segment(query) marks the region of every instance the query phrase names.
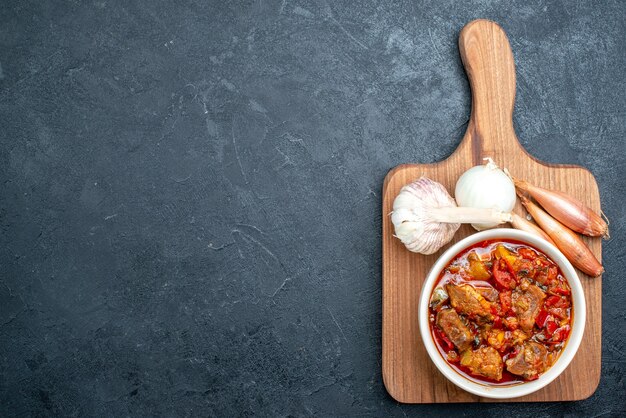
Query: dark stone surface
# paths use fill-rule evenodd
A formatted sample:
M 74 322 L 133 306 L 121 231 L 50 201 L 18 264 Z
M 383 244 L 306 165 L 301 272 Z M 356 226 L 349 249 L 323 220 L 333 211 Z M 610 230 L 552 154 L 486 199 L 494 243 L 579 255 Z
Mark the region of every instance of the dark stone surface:
M 0 416 L 45 415 L 94 416 L 181 415 L 359 415 L 390 416 L 447 414 L 493 416 L 615 416 L 625 414 L 624 308 L 625 210 L 626 2 L 528 1 L 353 3 L 254 0 L 249 2 L 86 1 L 47 5 L 40 1 L 3 1 L 0 6 L 0 164 L 2 185 L 0 199 Z M 381 185 L 387 170 L 404 162 L 436 162 L 452 152 L 461 139 L 469 113 L 469 89 L 455 43 L 462 25 L 479 16 L 498 20 L 510 36 L 518 71 L 518 95 L 515 120 L 521 142 L 533 155 L 550 162 L 580 164 L 590 169 L 598 180 L 604 210 L 612 221 L 612 239 L 604 243 L 602 380 L 595 395 L 579 403 L 401 406 L 386 394 L 381 377 Z

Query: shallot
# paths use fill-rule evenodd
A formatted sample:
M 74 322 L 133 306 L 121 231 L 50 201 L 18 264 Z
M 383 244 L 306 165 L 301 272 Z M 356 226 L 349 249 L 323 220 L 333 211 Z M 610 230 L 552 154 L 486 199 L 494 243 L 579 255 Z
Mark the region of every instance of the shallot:
M 603 273 L 604 269 L 591 251 L 579 237 L 578 235 L 555 219 L 532 202 L 527 197 L 520 194 L 519 197 L 522 203 L 538 225 L 550 236 L 559 249 L 573 265 L 586 274 L 596 277 Z
M 530 233 L 540 237 L 547 241 L 551 244 L 557 246 L 554 242 L 540 227 L 536 225 L 522 217 L 514 213 L 512 213 L 511 225 L 516 229 L 522 230 Z
M 573 230 L 582 234 L 590 236 L 602 236 L 605 238 L 609 238 L 608 228 L 608 224 L 597 214 L 580 201 L 564 193 L 539 187 L 527 182 L 527 181 L 515 179 L 515 185 L 518 190 L 528 193 L 532 197 L 551 215 L 563 224 Z

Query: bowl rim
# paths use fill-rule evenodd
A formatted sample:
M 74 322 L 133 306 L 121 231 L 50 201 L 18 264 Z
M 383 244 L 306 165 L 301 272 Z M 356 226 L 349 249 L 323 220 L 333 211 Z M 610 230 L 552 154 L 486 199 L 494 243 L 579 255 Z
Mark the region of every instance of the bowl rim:
M 463 390 L 482 397 L 497 399 L 507 399 L 525 396 L 543 388 L 557 378 L 567 367 L 573 359 L 581 343 L 584 332 L 586 320 L 586 306 L 583 288 L 575 269 L 563 254 L 553 245 L 542 238 L 523 231 L 507 228 L 498 228 L 477 232 L 459 241 L 446 250 L 433 265 L 423 283 L 418 306 L 418 322 L 422 341 L 431 360 L 442 374 L 449 380 Z M 430 331 L 429 316 L 429 303 L 431 291 L 440 271 L 448 264 L 451 259 L 470 246 L 484 240 L 498 240 L 512 239 L 528 244 L 543 252 L 558 265 L 571 287 L 574 316 L 568 341 L 563 351 L 553 366 L 541 375 L 537 380 L 506 386 L 491 386 L 474 382 L 463 376 L 445 361 L 437 348 Z

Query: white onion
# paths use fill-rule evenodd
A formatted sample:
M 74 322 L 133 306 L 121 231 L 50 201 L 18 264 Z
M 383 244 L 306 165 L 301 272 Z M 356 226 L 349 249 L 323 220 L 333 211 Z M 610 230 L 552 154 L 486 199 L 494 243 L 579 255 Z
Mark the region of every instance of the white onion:
M 498 167 L 489 157 L 485 159 L 489 161 L 484 165 L 476 166 L 469 169 L 458 179 L 455 189 L 455 199 L 458 206 L 478 208 L 495 209 L 505 212 L 510 212 L 514 207 L 516 200 L 515 186 L 511 178 Z M 471 224 L 477 230 L 489 229 L 498 225 L 494 223 Z

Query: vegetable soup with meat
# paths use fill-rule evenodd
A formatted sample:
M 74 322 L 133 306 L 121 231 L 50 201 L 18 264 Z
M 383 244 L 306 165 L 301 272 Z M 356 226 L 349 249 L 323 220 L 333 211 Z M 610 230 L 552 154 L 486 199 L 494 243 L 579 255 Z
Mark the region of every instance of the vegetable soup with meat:
M 557 265 L 540 251 L 526 244 L 510 240 L 489 240 L 478 243 L 456 256 L 441 273 L 430 297 L 429 320 L 432 335 L 443 358 L 460 373 L 480 383 L 497 384 L 513 384 L 536 379 L 554 364 L 562 351 L 570 333 L 573 316 L 573 310 L 570 287 Z

